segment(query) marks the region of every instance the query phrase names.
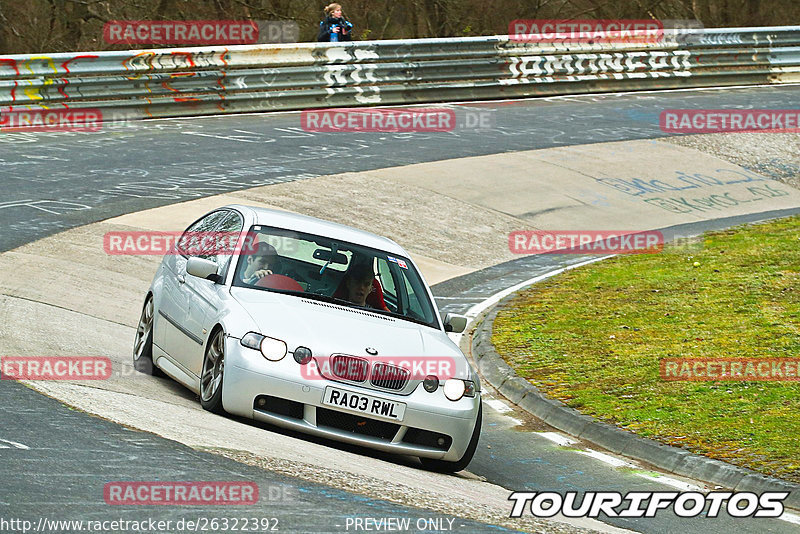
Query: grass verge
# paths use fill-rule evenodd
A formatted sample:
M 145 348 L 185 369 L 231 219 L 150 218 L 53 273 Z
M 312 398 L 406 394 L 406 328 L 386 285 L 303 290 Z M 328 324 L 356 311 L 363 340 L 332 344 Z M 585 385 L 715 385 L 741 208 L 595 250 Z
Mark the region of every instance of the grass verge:
M 791 481 L 800 483 L 800 382 L 750 381 L 665 381 L 658 370 L 661 358 L 800 358 L 800 216 L 786 219 L 711 233 L 687 243 L 666 246 L 663 253 L 617 257 L 553 277 L 522 292 L 501 309 L 494 324 L 492 340 L 498 352 L 516 371 L 544 392 L 576 409 L 644 436 Z

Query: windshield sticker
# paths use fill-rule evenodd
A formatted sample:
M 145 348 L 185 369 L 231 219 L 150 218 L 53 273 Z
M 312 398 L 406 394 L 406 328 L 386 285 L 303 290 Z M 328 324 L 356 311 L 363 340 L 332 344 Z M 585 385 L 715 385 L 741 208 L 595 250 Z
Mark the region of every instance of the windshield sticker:
M 398 264 L 401 268 L 406 269 L 408 268 L 406 262 L 397 258 L 395 258 L 391 256 L 387 256 L 388 261 Z

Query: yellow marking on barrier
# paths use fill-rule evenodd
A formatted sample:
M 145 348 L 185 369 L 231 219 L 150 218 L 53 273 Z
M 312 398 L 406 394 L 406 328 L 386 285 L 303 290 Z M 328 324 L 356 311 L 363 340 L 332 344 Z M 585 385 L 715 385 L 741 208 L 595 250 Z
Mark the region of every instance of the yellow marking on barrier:
M 149 72 L 153 71 L 154 69 L 152 62 L 155 56 L 155 52 L 149 51 L 147 52 L 142 52 L 131 57 L 123 61 L 122 64 L 126 71 L 131 71 L 129 65 L 133 66 L 133 62 L 137 60 L 137 58 L 144 58 L 145 63 L 149 68 Z M 128 79 L 136 79 L 146 74 L 147 73 L 139 73 L 134 70 L 132 76 L 127 76 Z
M 32 100 L 44 100 L 44 98 L 39 92 L 42 86 L 46 86 L 51 85 L 54 83 L 52 78 L 45 78 L 41 87 L 37 87 L 33 87 L 33 80 L 23 80 L 30 84 L 30 86 L 23 89 L 24 94 Z M 53 59 L 49 56 L 32 56 L 23 62 L 23 67 L 28 69 L 32 75 L 36 74 L 30 64 L 32 61 L 41 60 L 46 60 L 49 65 L 53 70 L 54 74 L 58 75 L 58 70 L 54 63 Z M 43 105 L 42 105 L 46 109 L 50 109 Z

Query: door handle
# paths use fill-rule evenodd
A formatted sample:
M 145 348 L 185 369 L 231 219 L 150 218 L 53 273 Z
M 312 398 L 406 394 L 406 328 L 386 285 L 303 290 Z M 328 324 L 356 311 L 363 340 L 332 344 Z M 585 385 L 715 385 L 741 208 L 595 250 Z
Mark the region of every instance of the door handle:
M 177 277 L 178 282 L 182 284 L 185 283 L 185 276 L 181 274 L 180 273 Z

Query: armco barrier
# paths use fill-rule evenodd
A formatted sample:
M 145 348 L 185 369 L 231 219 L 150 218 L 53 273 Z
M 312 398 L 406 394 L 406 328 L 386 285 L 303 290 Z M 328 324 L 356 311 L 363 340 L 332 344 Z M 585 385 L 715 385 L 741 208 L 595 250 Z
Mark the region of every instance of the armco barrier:
M 264 45 L 0 56 L 0 112 L 37 109 L 100 108 L 105 120 L 114 120 L 240 112 L 507 98 L 613 91 L 799 82 L 800 78 L 800 26 L 667 31 L 657 43 L 564 43 L 518 42 L 506 36 L 462 38 Z

